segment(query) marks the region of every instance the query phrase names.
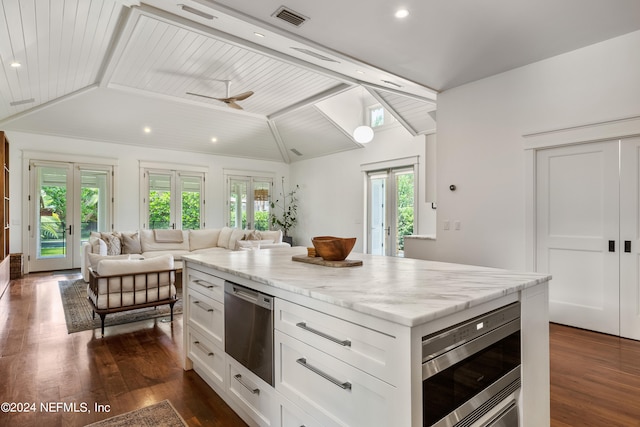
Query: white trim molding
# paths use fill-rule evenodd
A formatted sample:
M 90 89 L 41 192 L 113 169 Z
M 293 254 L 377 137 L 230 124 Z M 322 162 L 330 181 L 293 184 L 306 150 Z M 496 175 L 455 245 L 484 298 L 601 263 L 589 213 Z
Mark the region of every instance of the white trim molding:
M 536 239 L 536 209 L 537 205 L 536 194 L 536 172 L 537 168 L 536 159 L 538 150 L 568 145 L 589 143 L 593 142 L 628 138 L 640 135 L 640 115 L 610 120 L 539 132 L 524 134 L 525 166 L 525 257 L 526 269 L 535 272 L 537 262 L 536 257 L 537 244 Z

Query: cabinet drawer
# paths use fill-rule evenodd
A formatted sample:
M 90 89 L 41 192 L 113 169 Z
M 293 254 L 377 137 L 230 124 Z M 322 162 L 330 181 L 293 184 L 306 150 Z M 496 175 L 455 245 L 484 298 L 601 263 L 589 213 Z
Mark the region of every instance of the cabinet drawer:
M 224 305 L 221 303 L 190 289 L 187 295 L 188 313 L 187 325 L 195 327 L 208 334 L 208 337 L 217 347 L 224 348 Z
M 225 375 L 225 362 L 226 358 L 223 350 L 216 346 L 209 340 L 190 326 L 188 329 L 188 355 L 196 367 L 199 367 L 211 380 L 219 385 L 223 390 Z
M 188 268 L 188 287 L 204 294 L 221 303 L 224 303 L 224 280 L 220 278 L 192 268 Z
M 324 427 L 319 422 L 314 419 L 308 414 L 288 400 L 280 405 L 281 427 Z M 280 399 L 284 400 L 286 399 L 282 398 Z
M 228 395 L 235 402 L 257 423 L 261 426 L 277 426 L 279 423 L 279 405 L 275 390 L 254 374 L 239 364 L 230 357 L 227 358 L 228 366 Z
M 324 426 L 391 426 L 396 424 L 392 418 L 395 387 L 295 339 L 276 330 L 276 389 L 287 398 L 307 412 Z
M 391 384 L 395 381 L 393 366 L 399 362 L 399 356 L 396 339 L 391 336 L 320 312 L 280 299 L 276 299 L 275 308 L 275 328 L 351 365 L 355 366 Z

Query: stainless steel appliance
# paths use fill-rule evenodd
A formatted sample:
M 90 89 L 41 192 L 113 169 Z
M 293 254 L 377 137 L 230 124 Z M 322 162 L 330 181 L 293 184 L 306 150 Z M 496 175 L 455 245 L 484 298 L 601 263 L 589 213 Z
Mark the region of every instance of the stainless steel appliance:
M 273 340 L 273 297 L 234 283 L 226 281 L 224 302 L 225 306 L 225 352 L 269 384 L 274 386 L 274 366 L 273 357 L 274 353 Z
M 455 426 L 459 427 L 470 426 L 498 405 L 504 405 L 503 409 L 485 425 L 511 427 L 518 426 L 518 414 L 516 401 L 508 397 L 516 396 L 521 384 L 521 347 L 520 302 L 509 305 L 436 333 L 422 338 L 422 378 L 423 426 Z

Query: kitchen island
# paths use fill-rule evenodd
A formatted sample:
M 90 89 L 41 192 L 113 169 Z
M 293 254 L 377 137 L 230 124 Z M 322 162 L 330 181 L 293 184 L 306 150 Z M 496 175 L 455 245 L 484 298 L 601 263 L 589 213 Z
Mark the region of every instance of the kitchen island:
M 521 352 L 521 387 L 501 399 L 506 403 L 516 402 L 521 426 L 549 425 L 548 290 L 548 275 L 513 272 L 497 269 L 352 253 L 349 260 L 362 260 L 363 266 L 334 268 L 292 261 L 292 256 L 306 253 L 306 248 L 289 248 L 185 256 L 183 289 L 185 337 L 184 369 L 194 369 L 249 425 L 272 426 L 325 426 L 338 425 L 423 426 L 423 403 L 431 398 L 423 395 L 422 339 L 470 319 L 515 303 L 520 302 Z M 226 353 L 224 332 L 224 288 L 226 280 L 274 297 L 274 385 L 268 384 Z M 500 413 L 505 405 L 501 403 L 480 416 L 473 425 L 482 425 Z

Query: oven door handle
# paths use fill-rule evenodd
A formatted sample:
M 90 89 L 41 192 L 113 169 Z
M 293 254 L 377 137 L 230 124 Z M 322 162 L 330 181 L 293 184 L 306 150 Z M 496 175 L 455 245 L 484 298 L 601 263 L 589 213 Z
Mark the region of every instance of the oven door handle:
M 422 366 L 422 378 L 425 380 L 478 352 L 487 347 L 495 343 L 520 330 L 520 320 L 519 318 L 474 339 L 462 345 L 423 363 Z

